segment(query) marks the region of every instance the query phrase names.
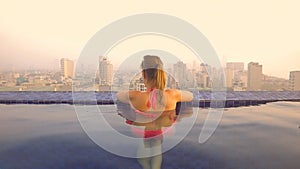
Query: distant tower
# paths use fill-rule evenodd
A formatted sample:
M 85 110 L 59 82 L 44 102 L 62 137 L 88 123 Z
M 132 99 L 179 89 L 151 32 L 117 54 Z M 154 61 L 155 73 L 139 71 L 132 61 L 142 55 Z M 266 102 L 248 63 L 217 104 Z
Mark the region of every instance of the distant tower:
M 182 61 L 178 61 L 175 65 L 174 63 L 173 71 L 174 69 L 174 76 L 179 85 L 179 87 L 185 87 L 187 79 L 187 70 L 186 63 L 185 65 Z
M 146 91 L 146 88 L 143 80 L 140 76 L 140 78 L 133 80 L 130 85 L 131 86 L 131 90 L 144 91 Z
M 100 87 L 102 85 L 106 85 L 110 86 L 112 85 L 113 71 L 113 66 L 110 62 L 107 57 L 101 57 L 100 55 L 99 68 L 99 83 Z
M 199 77 L 199 82 L 198 86 L 201 88 L 211 88 L 211 78 L 213 75 L 212 67 L 210 65 L 203 63 L 201 63 L 200 66 L 199 70 L 200 72 L 198 73 Z
M 200 72 L 205 73 L 211 76 L 212 74 L 212 67 L 210 65 L 203 63 L 201 63 L 200 66 Z
M 232 88 L 233 87 L 234 77 L 234 69 L 230 68 L 226 68 L 225 71 L 226 83 L 225 84 L 227 88 Z
M 247 74 L 245 70 L 244 72 L 244 63 L 242 62 L 227 62 L 226 65 L 225 73 L 226 77 L 226 87 L 233 88 L 233 90 L 236 90 L 240 91 L 242 90 L 246 90 L 247 86 Z
M 69 78 L 73 78 L 74 76 L 74 61 L 64 58 L 63 57 L 60 61 L 61 69 L 61 74 L 65 79 Z
M 289 80 L 290 90 L 293 91 L 300 91 L 300 71 L 291 71 L 290 73 Z
M 251 62 L 248 65 L 248 79 L 247 90 L 250 91 L 257 91 L 261 90 L 262 86 L 262 80 L 263 76 L 262 71 L 262 65 L 259 65 L 259 63 Z

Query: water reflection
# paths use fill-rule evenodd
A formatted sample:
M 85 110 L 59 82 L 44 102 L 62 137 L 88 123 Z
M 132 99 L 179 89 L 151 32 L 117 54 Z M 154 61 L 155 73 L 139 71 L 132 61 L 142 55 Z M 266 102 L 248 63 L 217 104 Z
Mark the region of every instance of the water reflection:
M 157 169 L 161 168 L 162 160 L 162 143 L 165 137 L 171 136 L 176 132 L 174 124 L 180 122 L 184 118 L 192 116 L 193 110 L 191 104 L 187 103 L 176 103 L 176 109 L 167 111 L 159 112 L 151 111 L 141 112 L 134 110 L 129 104 L 119 103 L 117 104 L 118 110 L 118 114 L 125 119 L 125 124 L 131 126 L 131 131 L 134 137 L 138 138 L 142 138 L 143 140 L 138 147 L 137 152 L 137 157 L 143 157 L 138 159 L 139 164 L 145 169 Z

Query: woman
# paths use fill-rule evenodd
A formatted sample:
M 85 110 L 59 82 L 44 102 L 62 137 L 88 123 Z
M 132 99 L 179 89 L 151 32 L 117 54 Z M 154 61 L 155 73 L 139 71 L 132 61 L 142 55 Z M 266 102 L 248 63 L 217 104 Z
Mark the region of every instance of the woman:
M 139 111 L 143 112 L 151 110 L 165 111 L 170 110 L 175 110 L 177 102 L 187 102 L 193 100 L 193 95 L 191 92 L 174 89 L 165 89 L 166 81 L 166 75 L 163 68 L 163 64 L 160 58 L 157 56 L 145 55 L 141 65 L 142 70 L 142 74 L 144 83 L 147 90 L 146 92 L 136 91 L 120 92 L 117 94 L 117 98 L 120 102 L 131 104 L 132 107 Z
M 133 109 L 135 109 L 135 114 L 133 119 L 127 119 L 126 123 L 136 126 L 144 126 L 144 145 L 140 147 L 137 153 L 141 156 L 145 157 L 138 160 L 144 169 L 148 169 L 160 168 L 162 160 L 161 150 L 162 132 L 161 128 L 167 126 L 171 126 L 174 121 L 175 111 L 177 102 L 187 102 L 193 100 L 193 95 L 191 92 L 174 89 L 165 89 L 166 81 L 166 76 L 161 59 L 157 56 L 145 55 L 141 64 L 143 80 L 147 91 L 143 92 L 139 91 L 133 91 L 119 92 L 117 95 L 117 99 L 122 102 L 130 104 Z M 153 157 L 152 154 L 157 154 Z

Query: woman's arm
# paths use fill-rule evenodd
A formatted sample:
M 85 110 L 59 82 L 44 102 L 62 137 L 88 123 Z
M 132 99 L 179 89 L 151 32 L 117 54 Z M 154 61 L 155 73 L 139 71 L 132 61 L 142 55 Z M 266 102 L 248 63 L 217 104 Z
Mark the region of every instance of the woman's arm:
M 179 90 L 180 94 L 180 102 L 188 102 L 193 100 L 193 93 L 188 91 L 181 90 L 180 92 Z
M 133 101 L 134 99 L 135 98 L 139 96 L 140 92 L 138 91 L 121 91 L 116 94 L 117 100 L 118 100 L 124 103 L 129 103 Z
M 124 103 L 129 103 L 130 102 L 129 93 L 128 91 L 121 91 L 116 94 L 117 100 L 118 100 Z
M 171 98 L 175 100 L 173 101 L 180 102 L 188 102 L 193 100 L 193 93 L 188 91 L 182 90 L 173 89 L 169 89 L 167 90 L 170 95 Z

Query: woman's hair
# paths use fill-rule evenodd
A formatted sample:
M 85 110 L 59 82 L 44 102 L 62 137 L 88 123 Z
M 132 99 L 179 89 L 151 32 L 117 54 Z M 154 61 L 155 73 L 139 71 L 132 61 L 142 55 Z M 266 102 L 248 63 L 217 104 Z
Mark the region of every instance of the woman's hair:
M 161 60 L 158 56 L 149 55 L 145 55 L 141 65 L 142 70 L 143 68 L 144 75 L 151 86 L 153 89 L 154 87 L 163 91 L 165 87 L 166 83 L 166 76 L 165 72 L 163 68 L 163 64 Z

